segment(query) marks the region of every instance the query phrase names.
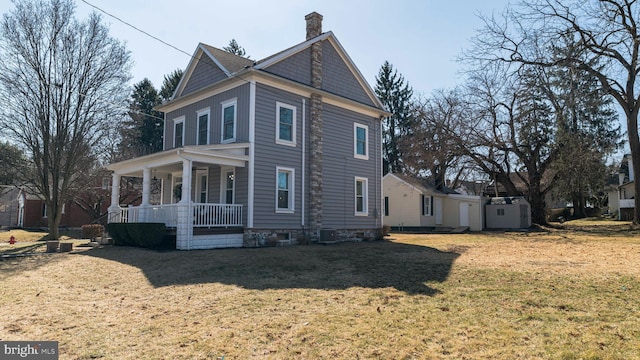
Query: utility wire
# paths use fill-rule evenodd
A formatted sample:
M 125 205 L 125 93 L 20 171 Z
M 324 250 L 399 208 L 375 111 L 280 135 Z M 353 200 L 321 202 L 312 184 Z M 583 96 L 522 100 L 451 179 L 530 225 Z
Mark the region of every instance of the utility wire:
M 137 27 L 130 23 L 123 20 L 117 16 L 114 15 L 93 4 L 92 4 L 85 0 L 81 0 L 82 2 L 95 9 L 111 17 L 132 28 L 139 32 L 140 32 L 153 39 L 182 53 L 187 55 L 187 56 L 191 57 L 193 56 L 189 53 L 163 40 Z

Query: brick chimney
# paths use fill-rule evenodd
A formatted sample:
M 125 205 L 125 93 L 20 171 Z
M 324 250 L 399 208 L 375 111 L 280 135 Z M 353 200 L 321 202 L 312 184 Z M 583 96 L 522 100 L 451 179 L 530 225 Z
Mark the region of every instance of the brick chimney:
M 323 16 L 316 12 L 313 12 L 305 16 L 306 24 L 306 40 L 316 37 L 322 34 L 322 24 Z

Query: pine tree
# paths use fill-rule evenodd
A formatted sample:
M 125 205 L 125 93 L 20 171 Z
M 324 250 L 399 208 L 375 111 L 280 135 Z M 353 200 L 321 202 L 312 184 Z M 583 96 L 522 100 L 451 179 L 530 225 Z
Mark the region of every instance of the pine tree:
M 230 53 L 243 57 L 245 57 L 246 53 L 245 49 L 237 43 L 235 39 L 233 39 L 228 43 L 230 44 L 222 49 Z
M 608 172 L 606 161 L 608 156 L 618 149 L 621 141 L 621 136 L 617 113 L 613 110 L 613 99 L 602 88 L 596 78 L 585 71 L 573 68 L 555 68 L 551 73 L 550 82 L 553 88 L 557 117 L 557 135 L 562 148 L 554 167 L 558 178 L 555 194 L 572 202 L 575 217 L 586 217 L 585 209 L 588 198 L 603 191 Z M 578 57 L 577 48 L 570 38 L 565 37 L 563 42 L 553 48 L 559 58 L 566 57 Z
M 399 138 L 408 133 L 411 127 L 411 99 L 413 95 L 413 91 L 402 75 L 398 74 L 391 64 L 386 60 L 380 70 L 376 80 L 375 92 L 378 97 L 392 115 L 384 119 L 383 124 L 383 168 L 384 174 L 389 172 L 398 173 L 403 173 L 402 155 L 399 144 Z
M 164 102 L 170 100 L 181 79 L 183 75 L 183 71 L 181 69 L 177 69 L 169 74 L 164 76 L 163 83 L 159 93 L 160 98 Z

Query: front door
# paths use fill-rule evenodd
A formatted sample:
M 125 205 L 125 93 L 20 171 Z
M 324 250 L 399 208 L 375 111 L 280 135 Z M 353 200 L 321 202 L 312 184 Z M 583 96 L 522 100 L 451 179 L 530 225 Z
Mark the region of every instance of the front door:
M 231 167 L 222 167 L 221 170 L 220 203 L 225 204 L 235 204 L 235 168 Z
M 459 226 L 464 227 L 470 226 L 469 225 L 469 208 L 470 204 L 465 202 L 461 202 L 459 206 L 460 216 L 460 222 Z
M 196 178 L 195 183 L 196 185 L 194 202 L 199 203 L 208 203 L 208 169 L 206 170 L 198 170 L 196 173 Z
M 434 197 L 434 206 L 435 224 L 438 225 L 442 225 L 443 221 L 443 205 L 442 198 L 438 197 Z

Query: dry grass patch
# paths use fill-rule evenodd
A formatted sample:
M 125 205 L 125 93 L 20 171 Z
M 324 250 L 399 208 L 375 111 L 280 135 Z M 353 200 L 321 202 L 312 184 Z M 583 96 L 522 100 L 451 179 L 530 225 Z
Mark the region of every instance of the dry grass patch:
M 333 358 L 356 359 L 514 359 L 640 359 L 640 278 L 637 268 L 640 261 L 640 238 L 622 233 L 607 235 L 570 230 L 571 222 L 562 228 L 530 233 L 498 233 L 450 235 L 392 235 L 392 241 L 340 245 L 182 252 L 156 252 L 142 249 L 109 247 L 87 251 L 81 254 L 61 254 L 0 261 L 0 340 L 60 340 L 61 359 L 242 359 Z

